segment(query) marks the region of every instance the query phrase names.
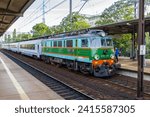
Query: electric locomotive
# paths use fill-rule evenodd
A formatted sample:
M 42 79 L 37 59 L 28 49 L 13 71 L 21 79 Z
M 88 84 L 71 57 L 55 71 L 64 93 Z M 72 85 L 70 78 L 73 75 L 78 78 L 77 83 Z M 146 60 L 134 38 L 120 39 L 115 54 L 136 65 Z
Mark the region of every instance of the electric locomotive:
M 97 77 L 106 77 L 114 75 L 117 70 L 120 66 L 120 64 L 115 62 L 114 54 L 114 50 L 112 38 L 108 36 L 106 36 L 105 32 L 101 30 L 89 30 L 85 32 L 87 33 L 75 33 L 56 35 L 47 39 L 43 40 L 41 45 L 42 49 L 41 58 L 48 63 L 52 63 L 60 65 L 66 65 L 69 69 L 78 70 L 82 72 L 83 73 L 90 73 Z

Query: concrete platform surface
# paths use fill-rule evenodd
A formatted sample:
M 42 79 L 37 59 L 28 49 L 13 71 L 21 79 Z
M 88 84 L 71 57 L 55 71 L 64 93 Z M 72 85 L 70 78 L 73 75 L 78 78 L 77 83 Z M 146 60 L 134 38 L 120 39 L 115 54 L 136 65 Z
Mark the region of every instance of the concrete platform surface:
M 126 69 L 137 71 L 138 71 L 138 61 L 137 60 L 133 60 L 128 57 L 119 57 L 119 61 L 121 64 L 121 68 Z M 148 59 L 146 59 L 144 65 L 144 73 L 150 74 L 150 60 Z
M 63 98 L 56 93 L 41 82 L 22 68 L 8 58 L 3 54 L 0 51 L 0 100 L 63 100 Z

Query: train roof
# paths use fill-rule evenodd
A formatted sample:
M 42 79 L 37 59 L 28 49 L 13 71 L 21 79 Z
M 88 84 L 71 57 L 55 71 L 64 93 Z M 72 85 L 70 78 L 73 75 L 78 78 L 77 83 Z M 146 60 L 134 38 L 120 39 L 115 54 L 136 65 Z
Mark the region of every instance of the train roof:
M 100 29 L 96 30 L 98 29 L 85 29 L 81 30 L 75 31 L 63 33 L 52 35 L 44 36 L 36 38 L 26 40 L 15 42 L 12 43 L 19 43 L 35 41 L 38 40 L 36 41 L 40 40 L 38 41 L 45 40 L 55 40 L 53 39 L 59 40 L 63 38 L 68 39 L 73 38 L 77 38 L 82 37 L 80 38 L 84 37 L 95 36 L 101 35 L 98 33 L 106 33 L 102 30 L 98 30 Z
M 97 29 L 83 29 L 81 30 L 74 31 L 70 32 L 67 32 L 56 34 L 43 36 L 30 39 L 26 40 L 22 40 L 24 41 L 37 40 L 42 39 L 40 40 L 45 39 L 51 39 L 49 38 L 57 39 L 55 38 L 59 39 L 58 38 L 68 37 L 77 36 L 81 36 L 87 34 L 98 34 L 100 32 L 105 32 L 103 30 Z M 17 42 L 21 42 L 23 41 L 19 41 Z
M 45 39 L 44 41 L 53 40 L 59 40 L 66 39 L 64 40 L 69 39 L 76 39 L 80 37 L 80 38 L 91 37 L 97 36 L 99 35 L 91 34 L 84 34 L 80 35 L 68 36 L 57 37 Z

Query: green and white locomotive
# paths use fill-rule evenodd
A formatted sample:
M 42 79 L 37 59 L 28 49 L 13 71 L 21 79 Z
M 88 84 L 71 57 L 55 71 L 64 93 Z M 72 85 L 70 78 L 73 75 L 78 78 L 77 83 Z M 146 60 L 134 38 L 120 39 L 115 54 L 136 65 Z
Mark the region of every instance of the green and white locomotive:
M 79 70 L 84 73 L 90 73 L 97 77 L 103 77 L 112 76 L 120 66 L 120 64 L 116 63 L 114 57 L 114 49 L 112 39 L 108 36 L 106 36 L 104 31 L 100 30 L 89 30 L 85 33 L 77 34 L 66 35 L 68 34 L 55 36 L 48 39 L 46 39 L 41 42 L 42 48 L 41 58 L 47 62 L 49 62 L 61 65 L 65 65 L 70 69 Z

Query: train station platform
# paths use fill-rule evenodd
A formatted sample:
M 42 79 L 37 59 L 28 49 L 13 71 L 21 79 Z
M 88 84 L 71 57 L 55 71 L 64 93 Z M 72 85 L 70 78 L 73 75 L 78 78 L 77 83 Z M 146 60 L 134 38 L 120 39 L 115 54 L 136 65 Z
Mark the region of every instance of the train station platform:
M 0 51 L 0 100 L 62 100 L 64 99 L 48 87 L 38 80 L 37 79 L 22 68 L 8 58 L 3 54 Z
M 130 70 L 133 71 L 137 71 L 138 70 L 137 66 L 138 68 L 138 62 L 135 58 L 135 60 L 133 60 L 128 57 L 119 57 L 119 61 L 121 64 L 121 68 L 124 69 Z M 144 73 L 149 74 L 150 74 L 150 59 L 145 59 L 144 66 Z

